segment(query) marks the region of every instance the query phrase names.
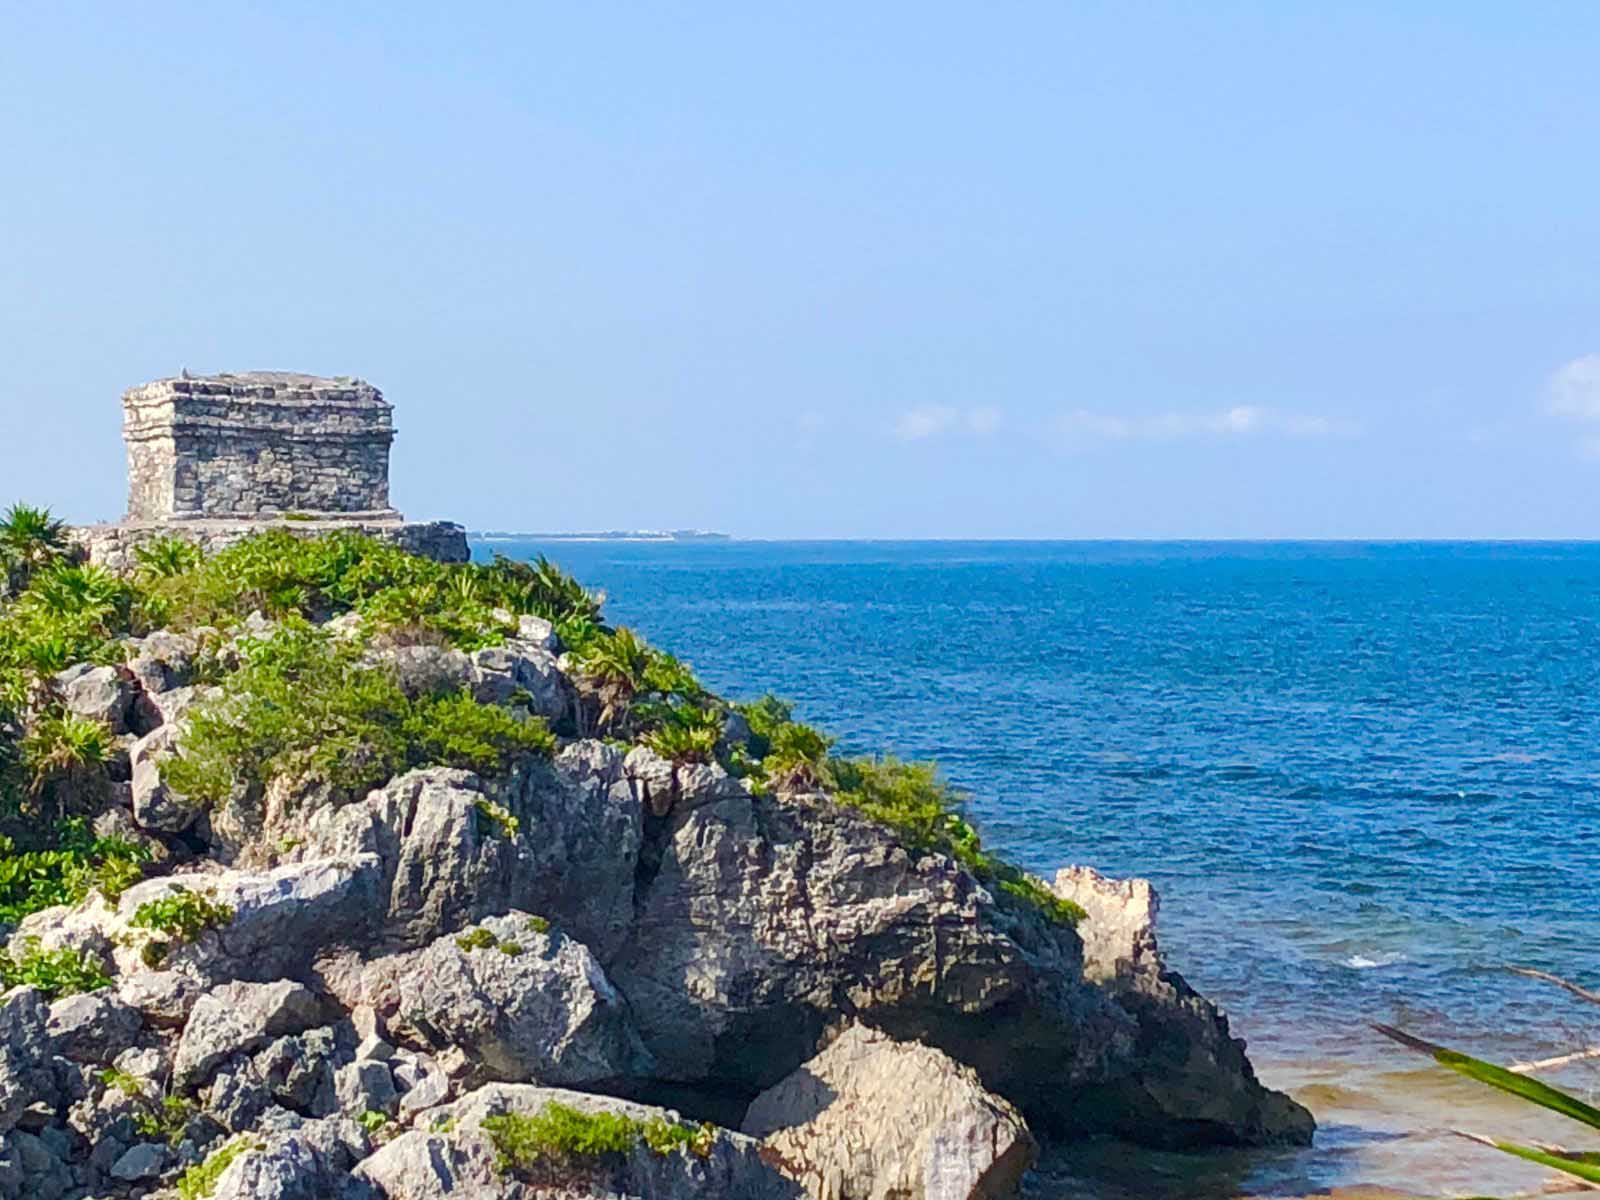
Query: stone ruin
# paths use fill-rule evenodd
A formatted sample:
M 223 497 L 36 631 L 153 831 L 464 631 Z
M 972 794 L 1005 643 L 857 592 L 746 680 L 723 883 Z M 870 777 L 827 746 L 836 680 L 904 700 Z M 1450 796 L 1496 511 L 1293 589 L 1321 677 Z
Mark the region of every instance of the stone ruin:
M 373 385 L 355 379 L 327 379 L 278 371 L 196 378 L 165 379 L 133 388 L 124 393 L 124 437 L 129 458 L 129 521 L 295 517 L 395 521 L 401 517 L 388 503 L 389 450 L 394 437 L 390 405 Z
M 186 373 L 128 389 L 123 395 L 123 430 L 128 458 L 129 496 L 127 516 L 120 522 L 78 530 L 91 560 L 117 568 L 132 566 L 136 545 L 155 536 L 182 536 L 212 550 L 272 525 L 307 535 L 346 527 L 396 542 L 411 551 L 446 561 L 466 561 L 468 552 L 463 529 L 450 522 L 409 523 L 389 504 L 389 451 L 395 435 L 391 406 L 374 385 L 348 377 L 324 378 L 291 372 L 256 372 L 192 377 Z

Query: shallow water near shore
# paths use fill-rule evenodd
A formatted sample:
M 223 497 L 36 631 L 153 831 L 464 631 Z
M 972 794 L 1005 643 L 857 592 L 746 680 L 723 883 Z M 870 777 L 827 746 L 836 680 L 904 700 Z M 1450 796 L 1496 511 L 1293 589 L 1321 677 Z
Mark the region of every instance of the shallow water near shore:
M 1600 544 L 1114 543 L 498 543 L 475 552 L 550 556 L 609 597 L 609 614 L 690 661 L 708 684 L 733 697 L 778 692 L 850 750 L 935 758 L 965 790 L 989 844 L 1043 875 L 1068 862 L 1153 879 L 1162 893 L 1161 942 L 1170 962 L 1227 1009 L 1265 1081 L 1294 1093 L 1319 1116 L 1318 1144 L 1308 1151 L 1190 1157 L 1081 1146 L 1044 1166 L 1034 1196 L 1206 1200 L 1243 1195 L 1501 1194 L 1537 1187 L 1544 1174 L 1450 1135 L 1448 1127 L 1553 1140 L 1579 1134 L 1387 1045 L 1368 1025 L 1382 1020 L 1500 1061 L 1541 1057 L 1600 1041 L 1596 1011 L 1503 969 L 1515 962 L 1595 981 L 1594 885 L 1600 874 Z M 1577 1072 L 1563 1082 L 1586 1091 L 1595 1077 Z

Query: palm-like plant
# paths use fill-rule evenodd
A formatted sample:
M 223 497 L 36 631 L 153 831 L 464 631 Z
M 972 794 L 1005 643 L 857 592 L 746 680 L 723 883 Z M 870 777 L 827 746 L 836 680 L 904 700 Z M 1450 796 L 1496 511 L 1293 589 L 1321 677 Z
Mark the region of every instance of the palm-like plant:
M 34 572 L 54 561 L 66 551 L 68 544 L 66 525 L 53 517 L 49 510 L 18 503 L 11 506 L 0 519 L 0 565 L 6 567 L 12 591 L 20 590 Z
M 597 725 L 604 730 L 620 726 L 633 700 L 643 688 L 656 654 L 634 631 L 624 627 L 604 636 L 593 639 L 576 654 L 576 662 L 585 680 L 594 690 L 601 705 Z
M 1439 1064 L 1470 1078 L 1567 1117 L 1591 1129 L 1600 1130 L 1600 1109 L 1528 1075 L 1532 1070 L 1556 1066 L 1595 1055 L 1590 1050 L 1540 1063 L 1505 1068 L 1428 1041 L 1381 1023 L 1374 1028 L 1396 1042 L 1433 1058 Z M 1590 1184 L 1600 1184 L 1600 1153 L 1571 1151 L 1551 1144 L 1528 1145 L 1474 1133 L 1460 1132 L 1463 1137 Z M 1511 968 L 1515 972 L 1558 985 L 1587 1002 L 1600 1004 L 1600 994 L 1549 974 L 1525 968 Z

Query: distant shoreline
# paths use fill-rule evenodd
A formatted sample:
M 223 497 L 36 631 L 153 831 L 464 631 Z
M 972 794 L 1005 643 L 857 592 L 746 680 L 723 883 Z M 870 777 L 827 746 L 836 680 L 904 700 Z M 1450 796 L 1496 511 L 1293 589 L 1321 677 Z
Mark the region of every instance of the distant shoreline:
M 685 530 L 657 531 L 639 530 L 566 533 L 536 532 L 468 531 L 467 538 L 483 542 L 554 541 L 573 542 L 724 542 L 733 540 L 730 534 L 715 531 Z

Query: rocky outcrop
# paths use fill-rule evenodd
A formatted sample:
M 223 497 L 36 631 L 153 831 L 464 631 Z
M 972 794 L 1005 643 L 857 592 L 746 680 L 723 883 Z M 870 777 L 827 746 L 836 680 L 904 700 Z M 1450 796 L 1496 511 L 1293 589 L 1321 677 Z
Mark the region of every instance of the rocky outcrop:
M 1088 914 L 1082 924 L 1086 973 L 1143 1031 L 1131 1072 L 1084 1089 L 1077 1102 L 1118 1113 L 1113 1130 L 1140 1141 L 1180 1147 L 1227 1140 L 1247 1144 L 1309 1142 L 1315 1125 L 1309 1111 L 1286 1096 L 1259 1086 L 1244 1052 L 1244 1041 L 1232 1037 L 1224 1014 L 1161 961 L 1155 939 L 1156 895 L 1146 880 L 1112 880 L 1088 868 L 1067 868 L 1056 875 L 1055 894 L 1078 903 Z
M 111 986 L 48 1003 L 30 988 L 0 998 L 0 1200 L 154 1195 L 210 1153 L 231 1153 L 214 1197 L 355 1200 L 612 1195 L 993 1200 L 1012 1194 L 1039 1138 L 1110 1134 L 1167 1146 L 1306 1141 L 1310 1116 L 1258 1083 L 1224 1016 L 1161 962 L 1149 884 L 1063 870 L 1053 890 L 1087 914 L 1075 927 L 941 854 L 908 850 L 899 837 L 828 795 L 745 787 L 747 724 L 734 712 L 723 727 L 721 761 L 672 761 L 653 748 L 570 736 L 588 720 L 550 622 L 496 612 L 502 645 L 460 652 L 413 631 L 380 638 L 350 613 L 330 623 L 413 695 L 458 687 L 523 719 L 544 718 L 561 738 L 551 759 L 512 761 L 496 779 L 445 767 L 411 771 L 358 798 L 281 775 L 205 808 L 173 790 L 166 776 L 213 670 L 237 662 L 239 635 L 273 627 L 259 612 L 232 629 L 125 639 L 126 665 L 77 667 L 48 678 L 50 701 L 124 731 L 92 807 L 93 829 L 148 849 L 142 880 L 26 917 L 7 948 L 13 955 L 66 952 L 110 976 Z M 534 1114 L 552 1101 L 638 1120 L 677 1120 L 655 1102 L 716 1122 L 666 1147 L 508 1166 L 481 1124 L 489 1115 Z M 173 916 L 186 892 L 191 924 Z
M 676 1112 L 590 1094 L 522 1085 L 492 1084 L 430 1114 L 429 1126 L 401 1135 L 360 1164 L 354 1178 L 372 1187 L 379 1200 L 447 1200 L 469 1196 L 476 1200 L 530 1200 L 558 1196 L 566 1200 L 604 1200 L 622 1195 L 660 1200 L 802 1200 L 799 1189 L 765 1163 L 756 1140 L 724 1130 L 708 1131 L 701 1145 L 658 1152 L 641 1141 L 625 1154 L 553 1159 L 525 1171 L 501 1165 L 500 1156 L 483 1127 L 484 1119 L 507 1114 L 535 1115 L 552 1102 L 586 1113 L 607 1112 L 637 1121 L 681 1119 Z
M 841 1013 L 857 1015 L 901 1039 L 927 1042 L 977 1070 L 985 1086 L 1021 1107 L 1035 1128 L 1056 1136 L 1112 1132 L 1174 1144 L 1297 1141 L 1310 1136 L 1305 1110 L 1260 1086 L 1220 1013 L 1173 974 L 1133 997 L 1086 979 L 1079 934 L 1022 906 L 1003 906 L 964 869 L 941 855 L 910 855 L 886 832 L 822 796 L 744 796 L 673 811 L 641 858 L 636 914 L 629 938 L 604 965 L 631 1005 L 661 1085 L 689 1094 L 724 1121 L 811 1056 L 824 1027 Z M 1146 1075 L 1152 1054 L 1159 1057 L 1160 1087 Z
M 1023 1175 L 1036 1158 L 1036 1146 L 1019 1112 L 1009 1103 L 984 1091 L 975 1074 L 931 1047 L 899 1042 L 859 1024 L 851 1024 L 820 1053 L 750 1104 L 742 1131 L 765 1140 L 768 1161 L 800 1184 L 807 1195 L 840 1200 L 1002 1200 L 1016 1195 Z

